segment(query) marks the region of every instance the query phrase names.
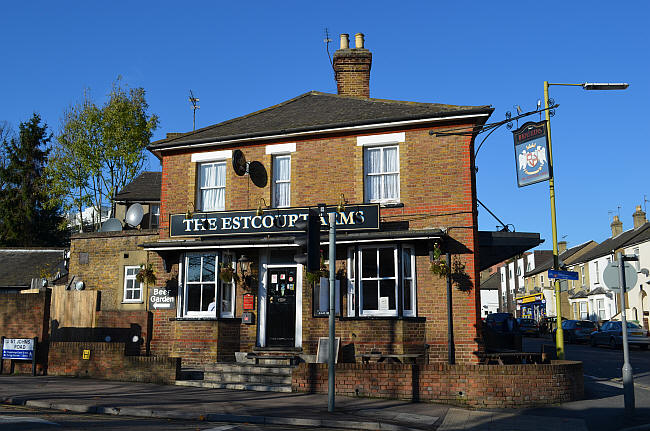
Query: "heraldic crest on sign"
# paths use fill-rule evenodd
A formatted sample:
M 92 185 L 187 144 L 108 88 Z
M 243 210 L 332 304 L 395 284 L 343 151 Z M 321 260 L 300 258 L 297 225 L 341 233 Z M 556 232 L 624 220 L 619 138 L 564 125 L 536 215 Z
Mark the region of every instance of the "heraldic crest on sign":
M 538 173 L 544 166 L 547 162 L 546 155 L 546 148 L 535 144 L 536 143 L 532 143 L 525 146 L 522 152 L 518 155 L 519 163 L 519 169 L 524 171 L 526 174 L 530 175 Z
M 517 173 L 518 186 L 521 187 L 550 179 L 551 171 L 547 156 L 548 147 L 547 138 L 546 123 L 542 121 L 537 123 L 531 122 L 527 122 L 518 129 L 513 132 Z

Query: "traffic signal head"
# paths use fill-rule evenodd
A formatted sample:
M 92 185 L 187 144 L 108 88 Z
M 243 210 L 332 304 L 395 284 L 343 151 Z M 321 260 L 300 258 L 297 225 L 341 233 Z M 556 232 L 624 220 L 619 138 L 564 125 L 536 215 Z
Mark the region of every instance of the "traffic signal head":
M 306 265 L 308 271 L 313 272 L 320 270 L 320 217 L 317 210 L 310 209 L 306 219 L 302 219 L 296 222 L 295 226 L 299 231 L 295 237 L 295 242 L 298 246 L 298 250 L 294 258 L 295 263 Z

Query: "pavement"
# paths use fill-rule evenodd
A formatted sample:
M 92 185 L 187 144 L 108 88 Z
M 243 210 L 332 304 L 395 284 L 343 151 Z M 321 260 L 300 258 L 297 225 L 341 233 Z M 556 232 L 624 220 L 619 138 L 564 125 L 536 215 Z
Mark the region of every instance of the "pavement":
M 517 410 L 482 411 L 457 408 L 439 404 L 337 396 L 333 413 L 328 412 L 328 397 L 322 394 L 279 393 L 224 390 L 63 377 L 39 376 L 0 376 L 0 402 L 11 404 L 76 412 L 171 419 L 197 420 L 217 422 L 286 425 L 315 428 L 322 427 L 361 430 L 388 430 L 397 431 L 436 430 L 509 431 L 518 430 L 587 431 L 584 419 L 575 418 L 531 415 Z

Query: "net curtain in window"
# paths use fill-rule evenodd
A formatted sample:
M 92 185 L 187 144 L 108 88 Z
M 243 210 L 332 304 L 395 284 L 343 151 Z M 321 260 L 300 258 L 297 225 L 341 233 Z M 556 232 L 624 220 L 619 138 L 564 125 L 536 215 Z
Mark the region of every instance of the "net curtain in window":
M 291 159 L 290 156 L 275 156 L 273 166 L 274 188 L 274 207 L 290 207 L 290 164 Z
M 221 210 L 225 209 L 225 171 L 226 167 L 225 163 L 210 163 L 208 164 L 201 164 L 200 169 L 201 209 L 205 211 L 216 210 Z

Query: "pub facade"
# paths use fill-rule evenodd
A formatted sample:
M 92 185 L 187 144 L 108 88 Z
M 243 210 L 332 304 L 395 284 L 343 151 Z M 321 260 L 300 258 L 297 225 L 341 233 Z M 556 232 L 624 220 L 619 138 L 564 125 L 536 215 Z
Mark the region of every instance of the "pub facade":
M 431 269 L 452 253 L 454 339 L 457 363 L 477 362 L 479 313 L 478 264 L 478 240 L 473 136 L 469 133 L 440 136 L 437 132 L 475 128 L 485 123 L 493 109 L 488 106 L 462 106 L 374 99 L 368 96 L 372 55 L 363 45 L 363 34 L 356 35 L 356 48 L 350 48 L 345 34 L 332 60 L 338 86 L 338 95 L 312 91 L 263 110 L 184 134 L 171 134 L 148 147 L 162 162 L 159 237 L 142 244 L 157 272 L 156 286 L 149 286 L 148 298 L 155 288 L 174 298 L 173 306 L 148 309 L 153 315 L 151 354 L 182 357 L 184 366 L 234 361 L 236 352 L 292 352 L 309 361 L 316 355 L 319 337 L 327 337 L 328 283 L 319 272 L 308 272 L 293 259 L 297 251 L 295 223 L 315 208 L 320 216 L 323 269 L 336 264 L 337 334 L 340 339 L 340 361 L 354 361 L 365 353 L 408 354 L 430 363 L 448 360 L 446 285 L 448 277 Z M 327 213 L 337 212 L 336 262 L 327 262 Z

